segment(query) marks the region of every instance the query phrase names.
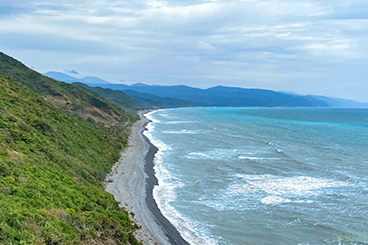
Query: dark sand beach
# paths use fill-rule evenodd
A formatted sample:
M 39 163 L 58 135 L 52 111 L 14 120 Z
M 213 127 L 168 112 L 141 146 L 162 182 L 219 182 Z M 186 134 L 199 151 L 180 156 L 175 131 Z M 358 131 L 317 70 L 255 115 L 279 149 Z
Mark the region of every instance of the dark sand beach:
M 136 232 L 137 238 L 144 244 L 171 244 L 184 245 L 188 244 L 172 224 L 163 216 L 156 203 L 153 197 L 153 187 L 159 183 L 154 173 L 154 159 L 155 155 L 158 150 L 143 134 L 145 127 L 149 122 L 141 113 L 141 120 L 135 123 L 132 127 L 131 134 L 129 138 L 129 147 L 122 152 L 120 160 L 114 166 L 111 172 L 107 177 L 106 190 L 111 193 L 120 204 L 123 207 L 135 214 L 133 218 L 143 228 Z

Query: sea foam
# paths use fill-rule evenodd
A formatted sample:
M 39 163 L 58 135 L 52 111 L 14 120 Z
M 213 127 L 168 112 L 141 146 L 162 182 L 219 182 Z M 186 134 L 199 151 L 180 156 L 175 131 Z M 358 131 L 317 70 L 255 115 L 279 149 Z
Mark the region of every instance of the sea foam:
M 251 189 L 252 190 L 257 189 L 265 191 L 265 192 L 273 195 L 292 194 L 297 195 L 312 194 L 316 194 L 315 190 L 323 188 L 343 186 L 348 186 L 347 183 L 315 178 L 311 177 L 302 176 L 292 177 L 283 177 L 268 175 L 237 175 L 237 177 L 241 177 L 247 180 L 248 184 L 244 185 L 236 185 L 231 188 L 239 192 L 245 192 Z
M 192 244 L 214 245 L 218 243 L 212 238 L 200 236 L 193 228 L 196 225 L 183 216 L 169 204 L 176 198 L 174 189 L 184 185 L 179 180 L 172 177 L 169 172 L 164 166 L 163 161 L 163 157 L 166 151 L 171 149 L 167 145 L 160 141 L 155 139 L 152 135 L 154 128 L 154 123 L 159 123 L 160 121 L 152 117 L 152 114 L 158 111 L 154 111 L 143 115 L 151 121 L 146 127 L 147 131 L 144 131 L 144 135 L 149 139 L 151 143 L 157 147 L 159 151 L 155 154 L 154 165 L 155 175 L 158 180 L 158 186 L 155 186 L 153 190 L 153 196 L 159 208 L 162 213 L 180 233 L 185 240 Z
M 255 160 L 259 160 L 266 159 L 266 158 L 252 157 L 240 156 L 237 158 L 242 159 Z
M 193 121 L 169 121 L 167 122 L 163 123 L 165 124 L 191 124 L 196 122 Z
M 185 130 L 175 131 L 163 131 L 163 133 L 170 134 L 196 134 L 199 132 L 191 130 L 187 130 L 183 129 Z
M 368 190 L 368 177 L 366 165 L 368 157 L 366 140 L 368 133 L 366 129 L 342 126 L 338 127 L 300 120 L 284 120 L 284 115 L 290 115 L 294 118 L 314 116 L 318 118 L 322 115 L 332 118 L 335 109 L 272 109 L 263 108 L 251 111 L 240 109 L 215 108 L 178 109 L 164 112 L 170 117 L 159 116 L 163 113 L 152 114 L 153 118 L 162 121 L 148 125 L 154 127 L 152 133 L 155 139 L 162 140 L 169 148 L 163 156 L 162 167 L 170 171 L 171 177 L 164 180 L 173 201 L 167 203 L 174 208 L 172 222 L 179 220 L 176 216 L 185 217 L 184 221 L 177 221 L 176 226 L 186 223 L 193 228 L 199 236 L 213 238 L 223 245 L 242 244 L 267 244 L 278 241 L 284 244 L 325 244 L 328 238 L 332 239 L 334 230 L 338 227 L 340 231 L 356 232 L 366 227 L 367 211 L 363 204 L 367 202 Z M 338 113 L 338 117 L 343 116 L 348 120 L 355 120 L 354 116 L 366 120 L 368 111 L 347 111 L 348 113 Z M 177 134 L 167 134 L 162 131 L 179 131 L 184 130 L 198 131 L 201 135 Z M 203 244 L 193 239 L 190 244 Z M 182 228 L 178 227 L 179 232 L 184 233 Z M 185 125 L 184 121 L 194 121 Z M 270 117 L 258 117 L 263 114 Z
M 286 201 L 290 201 L 286 199 L 286 200 L 278 196 L 268 196 L 264 198 L 261 201 L 262 203 L 267 204 L 278 204 Z

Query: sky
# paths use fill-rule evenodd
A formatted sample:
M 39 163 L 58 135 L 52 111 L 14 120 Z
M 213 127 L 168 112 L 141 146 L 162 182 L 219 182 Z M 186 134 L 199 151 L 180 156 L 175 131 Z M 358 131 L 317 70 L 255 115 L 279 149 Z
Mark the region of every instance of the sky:
M 142 83 L 167 85 L 182 84 L 202 88 L 206 88 L 219 85 L 249 88 L 258 88 L 303 94 L 324 95 L 364 102 L 368 102 L 368 0 L 183 0 L 179 1 L 135 0 L 60 0 L 56 1 L 38 0 L 0 0 L 0 50 L 42 73 L 49 71 L 71 72 L 73 76 L 96 76 L 113 83 Z

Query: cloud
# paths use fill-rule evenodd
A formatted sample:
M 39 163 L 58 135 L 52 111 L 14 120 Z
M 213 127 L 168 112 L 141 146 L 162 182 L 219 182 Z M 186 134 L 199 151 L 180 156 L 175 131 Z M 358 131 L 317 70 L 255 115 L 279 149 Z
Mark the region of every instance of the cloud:
M 44 0 L 26 0 L 8 1 L 0 0 L 0 32 L 3 36 L 0 40 L 0 49 L 10 54 L 43 72 L 50 70 L 78 70 L 81 75 L 94 75 L 115 83 L 121 80 L 168 84 L 185 83 L 189 85 L 207 87 L 220 84 L 247 87 L 257 87 L 306 93 L 323 94 L 344 97 L 348 94 L 350 99 L 367 100 L 363 90 L 367 87 L 364 78 L 368 76 L 363 64 L 368 57 L 368 49 L 366 45 L 368 37 L 368 3 L 362 0 L 194 0 L 177 1 L 143 0 L 132 1 L 122 0 L 97 0 L 93 1 L 79 0 L 48 1 Z M 354 82 L 354 88 L 348 84 Z

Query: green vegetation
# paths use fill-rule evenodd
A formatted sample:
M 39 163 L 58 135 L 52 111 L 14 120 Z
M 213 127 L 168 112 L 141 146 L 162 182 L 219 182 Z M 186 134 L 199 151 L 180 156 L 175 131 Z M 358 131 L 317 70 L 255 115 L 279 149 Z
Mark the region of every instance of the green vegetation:
M 34 71 L 30 71 L 20 63 L 0 53 L 0 239 L 0 244 L 139 244 L 132 232 L 140 228 L 129 219 L 129 213 L 119 206 L 112 195 L 103 190 L 103 180 L 114 162 L 118 161 L 120 150 L 127 145 L 127 133 L 130 122 L 136 119 L 134 115 L 125 113 L 121 108 L 82 88 L 45 78 Z M 32 91 L 24 86 L 32 87 Z
M 131 233 L 138 227 L 129 220 L 129 214 L 120 208 L 112 196 L 103 190 L 101 183 L 113 164 L 118 158 L 120 149 L 127 143 L 127 135 L 118 127 L 106 127 L 101 124 L 97 125 L 87 120 L 66 114 L 29 90 L 0 75 L 0 243 L 7 244 L 71 244 L 79 243 L 84 240 L 102 237 L 115 240 L 117 244 L 138 244 Z
M 112 102 L 127 109 L 133 110 L 146 109 L 152 107 L 130 97 L 125 93 L 122 91 L 114 90 L 106 88 L 96 87 L 91 87 L 85 84 L 81 83 L 74 83 L 74 85 L 77 85 L 89 90 L 93 91 L 107 99 Z
M 139 92 L 129 89 L 127 91 L 126 87 L 130 87 L 125 85 L 113 84 L 101 85 L 110 87 L 112 88 L 91 87 L 85 84 L 81 83 L 72 83 L 97 93 L 112 102 L 118 105 L 128 109 L 138 110 L 139 109 L 159 108 L 182 107 L 195 106 L 197 105 L 204 106 L 205 104 L 196 103 L 184 100 L 174 98 L 170 97 L 162 97 L 147 93 Z
M 163 108 L 174 107 L 172 108 L 179 107 L 183 107 L 196 106 L 198 105 L 193 102 L 179 99 L 171 97 L 165 97 L 157 96 L 153 94 L 134 91 L 135 90 L 125 90 L 124 92 L 131 97 L 146 104 L 150 108 L 154 107 Z
M 48 101 L 59 108 L 69 113 L 92 120 L 96 122 L 101 122 L 105 124 L 110 125 L 123 121 L 136 120 L 137 116 L 130 113 L 126 113 L 122 107 L 110 102 L 103 97 L 92 91 L 83 88 L 79 86 L 56 81 L 56 80 L 46 77 L 30 69 L 20 62 L 0 52 L 0 73 L 9 78 L 22 84 L 41 96 Z

